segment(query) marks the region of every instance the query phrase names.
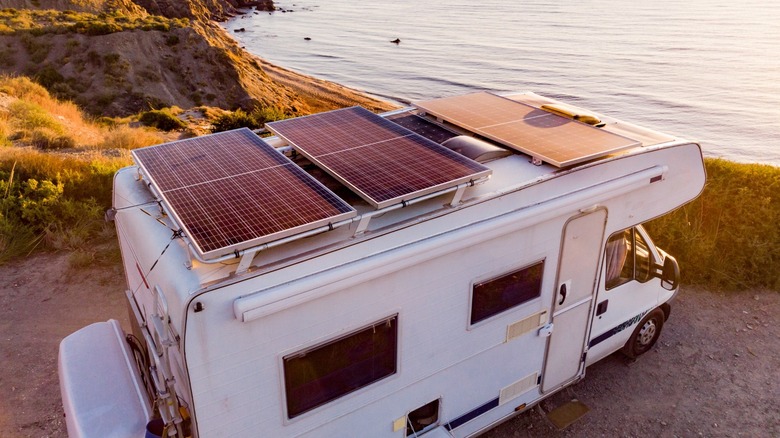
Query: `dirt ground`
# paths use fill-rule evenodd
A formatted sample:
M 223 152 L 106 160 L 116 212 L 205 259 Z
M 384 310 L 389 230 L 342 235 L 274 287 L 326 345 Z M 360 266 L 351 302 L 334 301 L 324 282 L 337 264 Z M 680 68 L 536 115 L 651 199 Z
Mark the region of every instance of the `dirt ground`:
M 485 434 L 488 438 L 529 437 L 722 437 L 779 437 L 780 430 L 780 293 L 767 291 L 722 295 L 685 287 L 675 302 L 671 315 L 655 348 L 634 362 L 617 353 L 590 367 L 583 381 Z M 0 267 L 0 437 L 58 437 L 66 435 L 57 376 L 57 353 L 60 339 L 89 323 L 116 318 L 127 328 L 127 317 L 123 302 L 124 280 L 120 267 L 70 269 L 66 254 L 45 254 Z M 572 397 L 582 401 L 591 409 L 583 418 L 560 432 L 542 414 Z

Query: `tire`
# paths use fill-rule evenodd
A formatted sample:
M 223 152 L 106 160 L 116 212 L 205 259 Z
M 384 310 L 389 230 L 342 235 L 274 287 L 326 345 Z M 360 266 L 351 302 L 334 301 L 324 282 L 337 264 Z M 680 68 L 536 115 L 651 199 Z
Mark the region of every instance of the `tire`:
M 665 319 L 665 314 L 660 308 L 656 308 L 643 318 L 632 334 L 628 341 L 621 351 L 630 358 L 636 358 L 650 350 L 654 345 L 659 337 L 663 327 Z

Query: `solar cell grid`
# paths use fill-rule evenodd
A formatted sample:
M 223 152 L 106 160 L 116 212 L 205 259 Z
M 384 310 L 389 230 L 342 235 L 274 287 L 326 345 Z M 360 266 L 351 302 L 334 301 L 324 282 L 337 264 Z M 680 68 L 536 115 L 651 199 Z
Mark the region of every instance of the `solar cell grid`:
M 486 92 L 470 94 L 421 102 L 414 104 L 422 111 L 527 154 L 559 167 L 564 167 L 639 145 L 638 141 L 596 128 L 541 109 Z
M 382 208 L 468 181 L 481 178 L 491 174 L 489 169 L 413 132 L 360 107 L 339 110 L 276 122 L 268 123 L 269 129 L 286 140 L 302 154 L 353 190 L 376 208 Z
M 208 258 L 280 238 L 353 216 L 355 210 L 246 128 L 239 130 L 179 141 L 134 151 L 135 158 L 159 193 L 174 219 L 185 232 L 203 257 Z

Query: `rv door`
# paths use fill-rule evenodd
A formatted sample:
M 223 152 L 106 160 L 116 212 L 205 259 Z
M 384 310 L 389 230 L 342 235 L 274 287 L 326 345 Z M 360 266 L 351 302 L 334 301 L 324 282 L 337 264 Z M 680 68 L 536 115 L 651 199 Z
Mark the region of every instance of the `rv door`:
M 573 217 L 564 226 L 554 301 L 552 305 L 552 318 L 553 330 L 548 342 L 542 385 L 542 392 L 546 393 L 557 389 L 576 379 L 584 368 L 583 359 L 591 312 L 590 311 L 594 294 L 607 215 L 606 209 L 600 209 Z

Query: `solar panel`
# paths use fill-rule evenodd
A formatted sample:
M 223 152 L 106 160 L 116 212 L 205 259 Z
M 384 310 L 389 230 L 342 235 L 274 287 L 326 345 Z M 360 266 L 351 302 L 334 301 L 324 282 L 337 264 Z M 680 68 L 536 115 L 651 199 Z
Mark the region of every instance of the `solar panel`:
M 312 229 L 357 215 L 355 210 L 248 129 L 235 130 L 163 144 L 133 151 L 133 156 L 161 197 L 171 216 L 184 231 L 203 258 L 211 258 Z
M 432 141 L 360 107 L 352 107 L 266 124 L 270 130 L 291 144 L 300 153 L 347 186 L 376 208 L 382 208 L 490 175 L 491 170 Z
M 479 92 L 470 94 L 426 101 L 413 104 L 421 111 L 456 125 L 551 164 L 560 167 L 565 167 L 640 145 L 638 141 L 616 134 L 543 110 L 487 92 Z

